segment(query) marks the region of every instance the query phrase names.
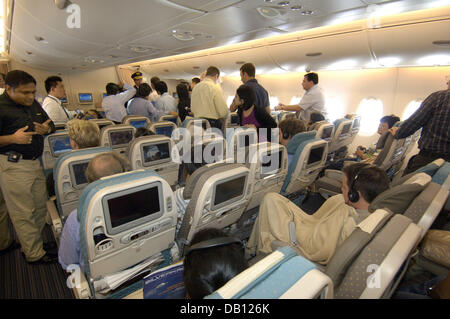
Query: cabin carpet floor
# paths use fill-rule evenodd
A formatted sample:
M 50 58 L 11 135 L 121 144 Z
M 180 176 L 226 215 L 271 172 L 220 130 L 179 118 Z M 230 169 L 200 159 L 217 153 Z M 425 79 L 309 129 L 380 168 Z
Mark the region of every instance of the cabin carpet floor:
M 31 265 L 27 263 L 19 248 L 0 257 L 0 299 L 75 299 L 71 289 L 66 286 L 66 273 L 62 268 L 59 263 L 36 265 Z M 43 231 L 43 237 L 45 242 L 50 241 L 54 241 L 53 235 L 48 224 Z

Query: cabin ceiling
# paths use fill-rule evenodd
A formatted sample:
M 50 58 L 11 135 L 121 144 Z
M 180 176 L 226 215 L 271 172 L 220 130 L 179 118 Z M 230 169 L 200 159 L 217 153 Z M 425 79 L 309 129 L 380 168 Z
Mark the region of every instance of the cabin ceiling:
M 450 0 L 429 1 L 419 0 L 390 1 L 370 0 L 247 0 L 243 1 L 227 0 L 74 0 L 70 2 L 80 6 L 80 28 L 69 28 L 67 24 L 71 14 L 64 9 L 58 9 L 53 0 L 15 0 L 14 3 L 9 54 L 12 59 L 35 68 L 56 72 L 82 71 L 166 57 L 277 35 L 367 18 L 375 8 L 391 5 L 395 13 L 418 10 L 432 6 L 450 4 Z M 368 55 L 367 39 L 360 33 L 343 40 L 349 45 L 354 44 L 356 54 Z M 177 65 L 174 75 L 190 75 L 199 73 L 198 69 Z M 294 59 L 293 53 L 275 46 L 270 49 L 272 54 Z M 310 48 L 303 50 L 305 53 L 316 48 L 320 43 L 309 43 Z M 264 54 L 258 58 L 258 49 L 254 49 L 254 59 L 267 59 Z M 219 67 L 221 58 L 212 58 L 205 63 L 217 61 Z M 384 38 L 373 37 L 375 45 Z M 239 53 L 235 53 L 231 60 L 239 60 Z M 283 68 L 283 62 L 270 62 Z M 406 39 L 389 39 L 390 42 L 405 40 Z M 203 67 L 199 58 L 196 67 Z M 313 14 L 307 15 L 310 10 Z M 354 41 L 364 40 L 359 43 Z

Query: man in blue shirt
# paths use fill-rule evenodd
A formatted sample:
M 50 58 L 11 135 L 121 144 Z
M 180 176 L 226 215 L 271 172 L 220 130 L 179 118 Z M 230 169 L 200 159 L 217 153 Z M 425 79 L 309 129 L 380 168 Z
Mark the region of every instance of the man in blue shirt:
M 164 115 L 164 112 L 155 108 L 149 99 L 151 91 L 152 91 L 150 85 L 146 83 L 142 83 L 138 88 L 137 96 L 128 103 L 127 109 L 127 113 L 131 115 L 145 116 L 150 119 L 151 122 L 155 122 L 159 121 L 160 116 Z
M 255 107 L 265 108 L 269 115 L 271 111 L 270 109 L 270 105 L 268 92 L 259 84 L 255 77 L 256 71 L 255 66 L 251 63 L 246 63 L 241 66 L 240 71 L 241 81 L 246 85 L 252 87 L 253 91 L 254 91 L 256 96 Z M 230 111 L 234 113 L 238 107 L 237 103 L 235 103 L 236 98 L 230 106 Z
M 64 225 L 61 236 L 58 254 L 58 260 L 64 270 L 66 270 L 69 265 L 76 264 L 83 266 L 80 257 L 80 239 L 79 232 L 80 224 L 77 218 L 77 211 L 76 209 L 70 213 Z M 103 177 L 122 173 L 131 170 L 131 166 L 126 159 L 114 152 L 111 152 L 98 155 L 91 160 L 85 172 L 88 183 L 91 183 Z

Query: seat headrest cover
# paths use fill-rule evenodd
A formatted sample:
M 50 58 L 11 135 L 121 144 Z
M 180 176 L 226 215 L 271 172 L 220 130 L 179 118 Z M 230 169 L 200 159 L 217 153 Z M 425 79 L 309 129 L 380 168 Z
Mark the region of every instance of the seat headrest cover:
M 450 162 L 445 162 L 445 164 L 443 164 L 435 174 L 433 177 L 432 181 L 442 186 L 447 179 L 450 174 Z
M 195 170 L 195 171 L 190 177 L 186 183 L 186 184 L 183 191 L 183 196 L 184 200 L 191 199 L 194 189 L 197 183 L 200 178 L 204 173 L 209 171 L 214 168 L 221 167 L 227 165 L 231 165 L 228 163 L 218 163 L 214 165 L 212 166 L 214 167 L 208 166 L 203 166 Z
M 415 172 L 422 172 L 427 174 L 433 177 L 434 175 L 438 170 L 445 162 L 445 160 L 441 158 L 440 158 L 428 164 L 427 165 L 416 170 Z
M 385 143 L 387 139 L 391 134 L 388 130 L 387 132 L 383 133 L 378 140 L 376 145 L 376 149 L 383 149 L 385 145 Z
M 386 208 L 397 214 L 403 214 L 417 195 L 426 187 L 416 183 L 412 184 L 404 184 L 393 187 L 378 195 L 372 202 L 369 206 L 369 211 L 373 212 L 378 209 L 384 209 Z
M 403 185 L 408 184 L 418 184 L 425 187 L 428 183 L 430 183 L 432 179 L 428 174 L 424 173 L 418 173 L 416 174 L 415 174 L 405 181 L 404 180 Z
M 293 136 L 286 146 L 286 147 L 288 154 L 295 154 L 296 151 L 301 143 L 311 139 L 315 139 L 315 137 L 317 133 L 317 131 L 312 131 L 299 133 Z
M 335 287 L 339 285 L 346 273 L 348 269 L 364 247 L 387 222 L 394 214 L 388 210 L 377 210 L 368 217 L 362 222 L 358 226 L 344 242 L 336 249 L 335 253 L 327 265 L 325 272 L 332 280 Z

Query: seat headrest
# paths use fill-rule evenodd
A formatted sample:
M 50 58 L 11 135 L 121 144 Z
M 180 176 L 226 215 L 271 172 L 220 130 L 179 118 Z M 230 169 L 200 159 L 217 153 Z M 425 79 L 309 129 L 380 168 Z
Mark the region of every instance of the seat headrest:
M 385 145 L 387 138 L 388 140 L 389 135 L 393 135 L 388 131 L 384 133 L 383 133 L 378 140 L 376 145 L 376 149 L 383 149 Z
M 450 162 L 445 162 L 438 170 L 434 175 L 432 181 L 440 185 L 443 185 L 447 179 L 450 174 Z
M 336 250 L 333 256 L 327 265 L 325 272 L 332 280 L 335 287 L 339 286 L 347 271 L 350 266 L 357 257 L 361 251 L 366 245 L 387 222 L 393 215 L 393 213 L 386 209 L 379 209 L 372 213 L 364 220 L 357 227 L 351 234 Z
M 372 202 L 369 206 L 369 211 L 372 212 L 378 209 L 382 209 L 386 208 L 397 214 L 403 214 L 407 209 L 411 203 L 418 195 L 429 183 L 431 179 L 428 175 L 424 174 L 417 177 L 413 176 L 408 182 L 393 187 L 378 195 Z
M 227 165 L 231 165 L 228 163 L 223 162 L 225 163 L 219 163 L 215 164 L 211 167 L 212 166 L 203 166 L 197 169 L 190 177 L 186 183 L 186 184 L 183 191 L 183 196 L 184 200 L 191 199 L 194 189 L 198 181 L 203 174 L 209 171 L 214 168 L 221 167 Z
M 300 144 L 308 140 L 316 139 L 315 138 L 317 131 L 313 130 L 315 131 L 304 132 L 294 135 L 288 143 L 286 147 L 288 154 L 295 154 Z

